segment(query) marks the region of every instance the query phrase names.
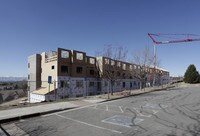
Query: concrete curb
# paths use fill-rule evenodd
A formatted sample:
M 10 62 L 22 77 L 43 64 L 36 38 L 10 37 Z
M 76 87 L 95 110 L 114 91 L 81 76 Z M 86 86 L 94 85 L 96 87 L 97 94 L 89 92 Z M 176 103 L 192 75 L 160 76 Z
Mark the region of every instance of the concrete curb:
M 39 116 L 53 113 L 62 111 L 67 110 L 73 109 L 78 107 L 70 107 L 72 108 L 68 108 L 60 109 L 52 110 L 48 111 L 35 113 L 24 115 L 14 117 L 2 119 L 0 120 L 0 124 L 7 123 L 8 122 L 12 122 L 23 119 L 31 118 Z
M 174 88 L 176 86 L 172 86 L 170 87 L 162 88 L 153 90 L 151 91 L 143 92 L 136 94 L 129 95 L 116 98 L 108 99 L 104 101 L 100 102 L 101 103 L 108 101 L 116 100 L 125 98 L 129 97 L 136 96 L 149 93 L 159 91 L 166 90 L 170 88 Z

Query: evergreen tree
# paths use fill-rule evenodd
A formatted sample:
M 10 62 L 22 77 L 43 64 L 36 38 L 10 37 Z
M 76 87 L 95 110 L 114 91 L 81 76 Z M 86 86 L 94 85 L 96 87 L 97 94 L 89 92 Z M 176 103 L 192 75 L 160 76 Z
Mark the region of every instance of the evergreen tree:
M 186 71 L 184 77 L 184 82 L 189 83 L 199 83 L 200 81 L 200 76 L 197 70 L 196 71 L 196 67 L 192 64 L 190 65 L 189 66 Z

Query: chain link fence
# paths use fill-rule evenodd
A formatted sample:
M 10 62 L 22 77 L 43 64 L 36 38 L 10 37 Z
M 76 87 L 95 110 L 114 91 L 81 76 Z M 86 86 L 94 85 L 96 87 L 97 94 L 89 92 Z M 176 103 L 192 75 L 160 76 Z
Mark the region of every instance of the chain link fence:
M 0 86 L 0 103 L 4 102 L 9 101 L 23 97 L 27 97 L 30 103 L 31 102 L 51 101 L 55 101 L 61 99 L 80 97 L 88 97 L 103 94 L 107 94 L 107 95 L 109 99 L 109 94 L 113 93 L 117 93 L 121 94 L 121 92 L 130 92 L 140 88 L 140 83 L 139 81 L 127 80 L 122 80 L 116 81 L 112 83 L 110 81 L 106 80 L 99 81 L 96 79 L 91 79 L 80 78 L 76 79 L 60 79 L 57 81 L 52 81 L 49 85 L 48 81 L 27 81 L 12 83 L 1 83 Z M 162 85 L 163 87 L 169 84 Z M 149 85 L 144 85 L 145 88 Z
M 111 83 L 112 82 L 106 80 L 102 81 L 93 80 L 91 79 L 87 80 L 83 79 L 75 79 L 73 80 L 67 80 L 51 81 L 53 82 L 49 83 L 46 81 L 28 81 L 28 99 L 35 102 L 48 100 L 48 101 L 61 99 L 77 97 L 85 97 L 97 95 L 102 94 L 116 93 L 117 92 L 135 90 L 133 89 L 138 89 L 140 85 L 139 82 L 126 80 L 128 81 L 118 81 Z

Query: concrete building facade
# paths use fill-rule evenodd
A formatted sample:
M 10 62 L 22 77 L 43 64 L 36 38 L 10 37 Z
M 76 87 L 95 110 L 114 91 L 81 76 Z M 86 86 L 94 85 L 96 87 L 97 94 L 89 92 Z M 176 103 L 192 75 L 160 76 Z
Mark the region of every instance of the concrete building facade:
M 31 55 L 28 59 L 28 67 L 29 97 L 29 102 L 37 102 L 53 100 L 66 98 L 71 97 L 76 97 L 106 93 L 110 92 L 111 88 L 114 92 L 126 90 L 139 89 L 139 80 L 135 78 L 130 73 L 131 70 L 136 70 L 137 65 L 108 58 L 104 57 L 97 57 L 87 56 L 85 52 L 78 51 L 74 50 L 70 50 L 59 48 L 58 47 L 57 51 L 45 52 L 38 54 Z M 159 82 L 161 78 L 166 84 L 169 76 L 169 72 L 165 70 L 157 68 L 157 75 Z M 111 73 L 111 77 L 104 75 L 110 71 Z M 111 79 L 110 81 L 109 78 L 115 78 L 115 82 L 111 83 Z M 51 77 L 51 83 L 48 83 L 48 77 Z M 147 82 L 152 82 L 150 76 Z M 151 74 L 149 69 L 149 75 Z

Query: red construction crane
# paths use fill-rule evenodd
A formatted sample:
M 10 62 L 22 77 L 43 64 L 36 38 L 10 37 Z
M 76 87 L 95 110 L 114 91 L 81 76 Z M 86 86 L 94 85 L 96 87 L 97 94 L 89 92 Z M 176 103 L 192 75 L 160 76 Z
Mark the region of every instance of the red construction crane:
M 158 34 L 160 33 L 156 34 L 148 33 L 148 35 L 155 44 L 163 44 L 174 43 L 183 42 L 187 42 L 200 41 L 200 38 L 190 38 L 188 37 L 192 37 L 196 36 L 200 37 L 200 35 L 192 34 Z M 157 41 L 155 37 L 163 37 L 164 36 L 181 36 L 186 37 L 184 39 L 176 40 L 169 40 L 161 41 Z
M 196 36 L 200 37 L 200 35 L 194 34 L 164 34 L 156 33 L 158 34 L 148 33 L 148 35 L 153 42 L 155 43 L 154 45 L 154 72 L 153 72 L 154 74 L 153 85 L 155 85 L 155 78 L 156 62 L 156 46 L 155 44 L 167 44 L 172 43 L 187 42 L 200 41 L 200 38 L 190 38 L 192 37 L 196 37 L 194 36 L 198 37 Z M 166 40 L 158 40 L 156 39 L 161 38 L 163 37 L 168 39 Z M 175 39 L 175 37 L 182 37 L 179 39 Z M 173 40 L 167 40 L 170 39 L 173 38 Z

